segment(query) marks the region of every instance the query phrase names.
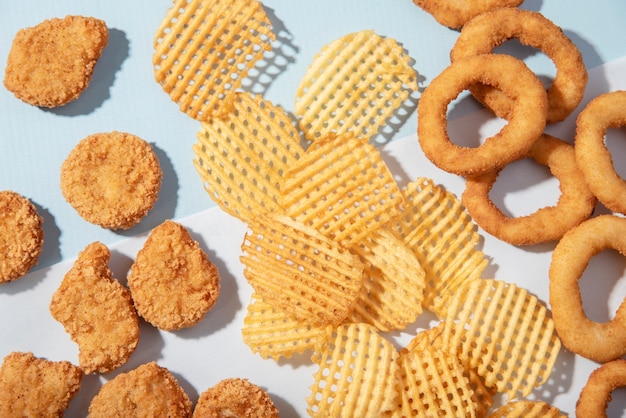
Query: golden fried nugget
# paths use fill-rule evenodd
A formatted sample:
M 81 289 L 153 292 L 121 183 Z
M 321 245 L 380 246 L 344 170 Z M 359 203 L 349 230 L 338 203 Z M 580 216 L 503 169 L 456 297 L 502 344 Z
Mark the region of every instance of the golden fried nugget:
M 0 414 L 3 418 L 42 417 L 55 417 L 62 418 L 72 399 L 78 391 L 83 377 L 83 370 L 67 361 L 52 361 L 35 357 L 33 353 L 13 352 L 6 356 L 0 370 Z
M 148 142 L 132 134 L 116 131 L 108 133 L 97 133 L 84 138 L 75 146 L 61 166 L 61 190 L 68 203 L 87 221 L 105 228 L 118 229 L 127 229 L 138 223 L 152 208 L 157 200 L 163 175 L 158 158 Z
M 38 261 L 43 245 L 44 238 L 43 219 L 38 213 L 36 208 L 28 199 L 13 191 L 0 191 L 0 284 L 17 279 L 25 275 Z
M 102 243 L 94 242 L 86 247 L 80 254 L 72 267 L 65 276 L 59 287 L 52 296 L 50 310 L 53 317 L 64 326 L 65 330 L 77 344 L 79 349 L 79 364 L 86 374 L 95 373 L 107 373 L 124 364 L 136 348 L 139 340 L 139 323 L 137 314 L 133 306 L 129 290 L 112 277 L 112 273 L 107 266 L 110 256 L 110 250 Z
M 96 18 L 80 16 L 67 16 L 63 19 L 57 18 L 46 20 L 33 27 L 20 30 L 14 38 L 7 61 L 4 80 L 4 86 L 19 99 L 29 104 L 44 107 L 55 107 L 64 105 L 78 98 L 89 85 L 94 71 L 95 66 L 108 42 L 109 33 L 105 22 Z
M 229 378 L 221 381 L 201 394 L 193 412 L 193 418 L 209 418 L 226 417 L 249 418 L 279 418 L 279 412 L 268 393 L 260 387 L 248 381 L 248 379 L 234 378 Z
M 167 369 L 160 366 L 155 362 L 149 362 L 125 373 L 121 373 L 111 380 L 102 385 L 101 389 L 92 400 L 89 407 L 89 417 L 96 418 L 100 417 L 105 418 L 115 417 L 138 418 L 170 417 L 185 418 L 192 417 L 192 402 L 173 374 Z
M 152 230 L 143 247 L 138 253 L 128 275 L 128 283 L 137 312 L 147 321 L 162 330 L 176 330 L 196 325 L 216 303 L 220 292 L 220 277 L 217 267 L 212 263 L 197 242 L 193 240 L 187 229 L 177 222 L 167 220 Z

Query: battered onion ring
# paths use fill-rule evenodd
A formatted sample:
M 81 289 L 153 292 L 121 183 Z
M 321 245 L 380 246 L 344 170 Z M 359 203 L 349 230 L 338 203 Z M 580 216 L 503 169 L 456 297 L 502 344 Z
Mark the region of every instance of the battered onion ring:
M 591 257 L 608 248 L 616 249 L 621 255 L 626 256 L 626 219 L 613 215 L 601 215 L 585 221 L 565 234 L 554 249 L 549 272 L 550 282 L 549 291 L 555 327 L 564 346 L 570 351 L 597 362 L 606 362 L 617 359 L 626 353 L 626 299 L 621 303 L 613 319 L 604 323 L 595 322 L 587 318 L 582 305 L 582 299 L 578 283 Z
M 418 134 L 419 142 L 427 158 L 440 168 L 446 171 L 464 176 L 480 174 L 500 168 L 527 153 L 533 144 L 543 132 L 546 123 L 547 99 L 545 89 L 535 74 L 521 61 L 511 56 L 500 54 L 483 54 L 470 56 L 456 61 L 441 72 L 424 91 L 418 104 Z M 496 134 L 486 139 L 483 144 L 475 148 L 459 146 L 450 141 L 447 131 L 447 110 L 450 103 L 464 90 L 476 83 L 491 85 L 503 91 L 515 100 L 515 106 L 505 126 Z
M 618 359 L 613 361 L 605 363 L 591 373 L 585 386 L 582 390 L 576 405 L 576 417 L 580 418 L 593 417 L 607 417 L 606 410 L 611 399 L 611 393 L 618 388 L 622 387 L 626 387 L 626 360 L 622 359 Z
M 626 214 L 626 181 L 617 174 L 609 151 L 604 142 L 607 129 L 626 126 L 626 91 L 615 91 L 595 97 L 579 114 L 576 124 L 576 130 L 575 149 L 577 161 L 584 175 L 589 187 L 601 203 L 614 212 Z
M 499 7 L 518 7 L 524 0 L 466 0 L 462 1 L 454 0 L 413 0 L 413 3 L 434 17 L 437 22 L 452 29 L 460 28 L 468 21 L 477 15 Z
M 450 53 L 451 61 L 455 61 L 471 55 L 489 53 L 507 40 L 515 38 L 525 45 L 539 49 L 550 58 L 556 67 L 556 73 L 552 86 L 547 89 L 548 101 L 547 123 L 552 123 L 564 120 L 578 105 L 582 99 L 588 79 L 588 75 L 579 49 L 563 32 L 560 28 L 540 13 L 516 8 L 502 8 L 479 15 L 465 25 Z M 514 105 L 506 95 L 489 86 L 477 85 L 469 89 L 477 99 L 495 112 L 498 116 L 506 118 Z
M 477 224 L 490 234 L 505 242 L 515 245 L 532 245 L 560 239 L 564 233 L 589 218 L 596 204 L 596 198 L 587 187 L 583 176 L 576 163 L 573 145 L 544 133 L 531 149 L 527 157 L 532 158 L 538 163 L 549 167 L 550 171 L 559 181 L 561 194 L 556 205 L 544 207 L 529 215 L 518 217 L 508 217 L 490 200 L 489 194 L 500 172 L 499 170 L 486 173 L 476 177 L 467 178 L 465 190 L 461 200 Z

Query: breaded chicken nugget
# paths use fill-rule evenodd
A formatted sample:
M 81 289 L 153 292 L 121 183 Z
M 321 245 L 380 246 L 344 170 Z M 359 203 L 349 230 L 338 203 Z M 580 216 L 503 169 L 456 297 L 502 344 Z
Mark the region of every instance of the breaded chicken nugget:
M 193 418 L 233 417 L 244 418 L 279 418 L 279 412 L 268 393 L 258 386 L 250 382 L 246 379 L 234 378 L 229 378 L 221 381 L 201 394 L 194 410 Z
M 220 292 L 220 278 L 218 270 L 198 244 L 194 241 L 185 227 L 171 220 L 167 220 L 152 230 L 143 247 L 138 253 L 128 275 L 128 283 L 137 312 L 147 321 L 162 330 L 175 330 L 192 326 L 198 323 L 215 304 Z
M 148 142 L 132 134 L 116 131 L 108 133 L 96 133 L 81 140 L 70 153 L 61 166 L 61 192 L 69 204 L 87 221 L 105 228 L 118 229 L 127 229 L 138 223 L 154 205 L 157 199 L 163 175 L 158 158 Z
M 51 361 L 35 357 L 32 353 L 13 352 L 5 357 L 0 370 L 0 416 L 4 418 L 20 417 L 62 417 L 70 402 L 79 389 L 83 374 L 81 369 L 66 361 Z
M 43 226 L 43 219 L 37 212 L 37 208 L 27 199 L 14 191 L 0 191 L 0 284 L 20 278 L 28 272 L 37 262 L 43 246 L 44 235 Z
M 137 314 L 133 306 L 129 290 L 112 277 L 112 273 L 107 265 L 110 258 L 110 251 L 103 243 L 95 242 L 86 247 L 79 255 L 73 266 L 65 276 L 59 287 L 52 296 L 50 311 L 53 317 L 62 324 L 74 342 L 78 343 L 79 353 L 79 364 L 86 374 L 95 373 L 107 373 L 123 365 L 134 351 L 139 341 L 139 323 Z
M 109 32 L 104 21 L 90 17 L 76 16 L 67 16 L 63 19 L 57 18 L 46 20 L 33 27 L 22 29 L 15 36 L 8 56 L 4 80 L 4 86 L 19 99 L 29 104 L 44 107 L 55 107 L 64 105 L 80 96 L 90 83 L 95 66 L 108 42 Z
M 89 417 L 94 418 L 102 417 L 106 418 L 115 417 L 135 418 L 172 417 L 182 418 L 191 417 L 192 403 L 187 395 L 174 376 L 165 368 L 158 365 L 153 361 L 142 365 L 129 372 L 120 374 L 103 385 L 98 393 L 92 400 L 89 407 Z

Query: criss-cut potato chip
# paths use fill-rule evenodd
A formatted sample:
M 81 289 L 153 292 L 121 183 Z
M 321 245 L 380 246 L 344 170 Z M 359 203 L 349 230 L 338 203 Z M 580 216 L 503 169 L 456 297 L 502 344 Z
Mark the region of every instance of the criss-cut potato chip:
M 498 392 L 506 394 L 509 401 L 519 395 L 526 396 L 535 388 L 546 382 L 552 370 L 561 346 L 552 320 L 548 315 L 548 309 L 526 290 L 513 284 L 498 280 L 481 279 L 466 283 L 459 291 L 450 304 L 442 336 L 442 344 L 452 353 L 457 354 L 466 369 L 473 369 L 485 379 L 485 384 L 489 387 L 496 387 Z
M 154 43 L 153 61 L 155 78 L 172 100 L 178 104 L 181 110 L 192 118 L 203 121 L 230 112 L 233 95 L 249 72 L 263 57 L 264 52 L 271 49 L 271 43 L 275 38 L 271 28 L 271 24 L 260 2 L 256 0 L 175 0 L 156 32 Z
M 281 191 L 287 169 L 297 161 L 302 150 L 297 133 L 290 119 L 283 109 L 260 97 L 238 92 L 233 103 L 234 108 L 231 114 L 205 122 L 197 136 L 197 143 L 193 146 L 195 167 L 200 176 L 209 195 L 223 210 L 245 222 L 258 213 L 282 211 L 282 202 Z
M 539 401 L 521 400 L 508 403 L 499 407 L 489 415 L 489 418 L 564 418 L 568 416 L 563 413 L 557 408 L 545 402 Z
M 434 417 L 442 416 L 449 417 L 476 417 L 477 406 L 473 398 L 473 392 L 460 362 L 455 355 L 428 345 L 420 350 L 404 351 L 399 356 L 400 374 L 399 389 L 401 400 L 398 410 L 392 416 L 397 417 L 411 417 L 415 416 Z
M 403 192 L 405 203 L 403 213 L 395 219 L 392 227 L 414 252 L 426 273 L 426 287 L 424 293 L 424 307 L 442 318 L 446 316 L 446 310 L 450 300 L 465 282 L 479 279 L 488 263 L 484 254 L 476 248 L 480 238 L 477 228 L 457 197 L 440 186 L 435 185 L 431 179 L 419 178 L 407 185 Z
M 311 392 L 307 400 L 309 416 L 317 417 L 378 417 L 396 409 L 398 398 L 396 386 L 399 370 L 398 362 L 399 354 L 393 345 L 377 333 L 375 328 L 366 324 L 351 323 L 339 326 L 333 332 L 324 348 L 314 353 L 313 360 L 319 367 L 314 375 L 314 382 L 310 387 Z
M 382 37 L 369 29 L 349 34 L 326 45 L 315 57 L 301 81 L 296 93 L 295 112 L 300 121 L 300 126 L 308 139 L 314 140 L 332 133 L 341 134 L 352 131 L 358 136 L 369 138 L 378 133 L 379 129 L 384 126 L 396 110 L 406 102 L 411 92 L 417 90 L 417 79 L 415 70 L 411 67 L 411 59 L 394 39 Z
M 365 264 L 363 283 L 361 291 L 354 310 L 348 319 L 348 322 L 362 322 L 374 325 L 379 331 L 402 330 L 410 323 L 414 322 L 422 312 L 423 291 L 425 284 L 425 272 L 413 253 L 404 243 L 388 230 L 380 229 L 370 237 L 366 238 L 358 245 L 353 246 L 354 252 L 360 255 Z
M 244 276 L 259 295 L 267 302 L 290 313 L 295 319 L 315 325 L 337 324 L 347 317 L 354 308 L 362 283 L 363 266 L 358 257 L 323 235 L 316 230 L 290 218 L 279 214 L 261 214 L 249 220 L 249 227 L 241 247 L 243 252 L 240 258 L 244 266 Z
M 289 358 L 293 355 L 302 353 L 306 350 L 321 346 L 332 330 L 332 325 L 314 326 L 303 321 L 296 320 L 284 311 L 277 308 L 271 304 L 266 302 L 258 295 L 254 294 L 251 301 L 247 307 L 247 313 L 244 319 L 242 333 L 244 343 L 250 347 L 252 351 L 259 354 L 263 358 L 271 358 L 276 361 L 282 358 Z
M 351 133 L 340 136 L 330 135 L 313 143 L 288 172 L 283 189 L 283 204 L 286 214 L 318 230 L 348 248 L 355 245 L 396 215 L 403 200 L 401 191 L 379 152 L 363 138 L 356 138 Z

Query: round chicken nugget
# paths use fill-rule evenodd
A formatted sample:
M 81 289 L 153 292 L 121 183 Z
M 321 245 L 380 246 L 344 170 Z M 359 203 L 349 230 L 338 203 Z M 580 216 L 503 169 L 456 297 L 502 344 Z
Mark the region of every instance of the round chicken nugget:
M 71 400 L 78 392 L 83 376 L 82 369 L 66 361 L 52 361 L 35 357 L 33 353 L 13 352 L 6 356 L 0 370 L 0 417 L 55 417 L 62 418 Z
M 44 107 L 55 107 L 64 105 L 78 98 L 90 83 L 95 66 L 108 42 L 109 33 L 105 22 L 96 18 L 79 16 L 67 16 L 63 18 L 55 18 L 44 21 L 33 27 L 22 29 L 15 36 L 7 61 L 4 82 L 5 87 L 21 100 L 32 105 Z
M 194 418 L 230 417 L 247 418 L 279 418 L 279 412 L 268 393 L 260 387 L 250 382 L 246 379 L 236 378 L 229 378 L 221 381 L 201 394 L 199 398 L 193 413 Z
M 105 228 L 116 229 L 127 229 L 137 224 L 153 207 L 158 197 L 162 179 L 162 172 L 158 158 L 148 142 L 132 134 L 116 131 L 108 133 L 96 133 L 81 140 L 68 156 L 61 166 L 61 190 L 68 203 L 87 221 Z
M 95 418 L 100 417 L 123 417 L 132 418 L 175 417 L 184 418 L 191 417 L 192 409 L 192 403 L 188 396 L 170 371 L 154 362 L 148 362 L 129 372 L 120 374 L 103 385 L 98 393 L 92 400 L 89 407 L 89 417 Z
M 28 199 L 15 192 L 6 190 L 0 192 L 0 284 L 20 278 L 28 272 L 37 262 L 42 249 L 44 237 L 43 224 L 43 218 L 38 214 L 34 205 Z
M 206 254 L 183 226 L 171 220 L 167 220 L 152 230 L 143 247 L 139 252 L 128 276 L 128 282 L 137 311 L 144 319 L 160 329 L 173 330 L 190 327 L 197 324 L 215 304 L 220 292 L 220 280 L 219 273 L 215 265 L 211 263 Z

